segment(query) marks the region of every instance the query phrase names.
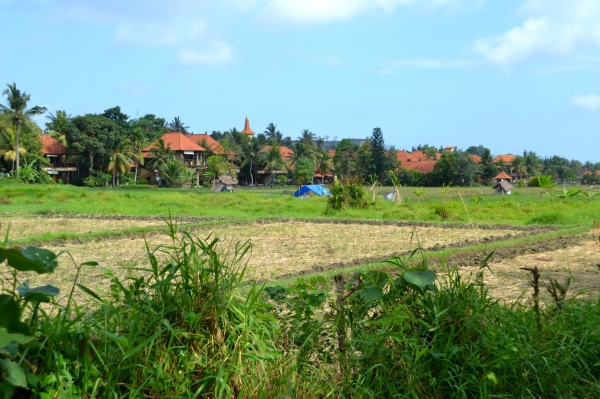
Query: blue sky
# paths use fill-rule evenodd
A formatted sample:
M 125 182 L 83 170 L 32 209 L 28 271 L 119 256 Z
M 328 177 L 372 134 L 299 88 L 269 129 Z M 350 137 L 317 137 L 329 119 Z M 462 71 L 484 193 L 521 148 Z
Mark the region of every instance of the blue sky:
M 408 149 L 419 144 L 467 146 L 483 144 L 497 154 L 534 150 L 541 156 L 559 155 L 584 161 L 600 162 L 600 0 L 231 0 L 209 1 L 177 0 L 1 0 L 0 84 L 16 82 L 20 89 L 32 94 L 32 103 L 72 114 L 99 113 L 118 104 L 130 117 L 152 113 L 170 120 L 177 115 L 196 132 L 242 128 L 246 115 L 254 131 L 261 132 L 272 121 L 283 134 L 296 138 L 303 128 L 333 138 L 370 136 L 373 127 L 381 127 L 387 144 Z

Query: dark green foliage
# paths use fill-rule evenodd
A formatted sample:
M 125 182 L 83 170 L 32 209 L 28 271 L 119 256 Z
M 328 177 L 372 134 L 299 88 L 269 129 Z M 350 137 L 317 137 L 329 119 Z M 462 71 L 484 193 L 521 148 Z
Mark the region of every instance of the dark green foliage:
M 311 182 L 314 174 L 315 166 L 314 162 L 308 158 L 301 158 L 296 161 L 294 168 L 294 178 L 295 184 L 300 185 L 306 184 Z
M 328 199 L 326 213 L 333 211 L 337 211 L 349 208 L 353 208 L 362 209 L 367 207 L 367 203 L 365 197 L 365 193 L 362 180 L 356 176 L 352 178 L 345 178 L 340 181 L 336 179 L 331 187 L 331 195 Z
M 435 179 L 436 185 L 440 186 L 445 185 L 456 184 L 459 176 L 457 161 L 457 157 L 458 157 L 456 152 L 443 152 L 439 160 L 435 165 L 432 173 Z

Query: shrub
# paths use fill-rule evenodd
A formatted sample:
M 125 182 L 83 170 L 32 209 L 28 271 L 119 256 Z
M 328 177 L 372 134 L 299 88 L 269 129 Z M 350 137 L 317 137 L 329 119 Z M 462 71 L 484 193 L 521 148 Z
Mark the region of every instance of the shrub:
M 326 213 L 351 208 L 363 209 L 367 207 L 367 203 L 365 199 L 365 193 L 362 180 L 357 177 L 352 178 L 345 178 L 341 181 L 335 180 L 331 188 L 331 195 L 328 200 Z

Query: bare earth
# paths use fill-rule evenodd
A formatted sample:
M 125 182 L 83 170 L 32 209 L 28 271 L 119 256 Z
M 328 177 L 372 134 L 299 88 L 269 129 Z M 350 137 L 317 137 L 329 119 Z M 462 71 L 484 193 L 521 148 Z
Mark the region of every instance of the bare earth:
M 493 296 L 511 302 L 518 299 L 530 304 L 532 290 L 529 284 L 529 272 L 519 269 L 523 267 L 538 267 L 544 287 L 541 288 L 541 295 L 546 301 L 551 299 L 545 288 L 548 283 L 548 278 L 556 279 L 559 283 L 564 284 L 567 278 L 571 275 L 571 282 L 567 297 L 575 295 L 582 295 L 588 297 L 597 297 L 600 291 L 600 243 L 596 241 L 587 241 L 581 245 L 570 247 L 549 252 L 525 255 L 495 263 L 489 264 L 493 274 L 488 271 L 484 272 L 484 281 L 491 290 Z M 478 266 L 460 267 L 460 273 L 476 275 Z

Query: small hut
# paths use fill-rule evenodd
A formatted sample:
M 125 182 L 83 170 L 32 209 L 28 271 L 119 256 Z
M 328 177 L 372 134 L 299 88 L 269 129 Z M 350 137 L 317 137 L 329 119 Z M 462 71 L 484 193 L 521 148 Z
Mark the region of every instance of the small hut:
M 511 184 L 507 181 L 499 181 L 493 186 L 494 192 L 494 194 L 499 194 L 510 195 L 513 188 L 514 188 L 512 184 Z
M 224 174 L 220 174 L 218 177 L 213 180 L 213 191 L 217 192 L 224 191 L 233 191 L 234 188 L 239 182 L 229 175 Z
M 509 183 L 512 182 L 512 177 L 503 171 L 495 177 L 497 183 L 504 181 L 509 182 Z

